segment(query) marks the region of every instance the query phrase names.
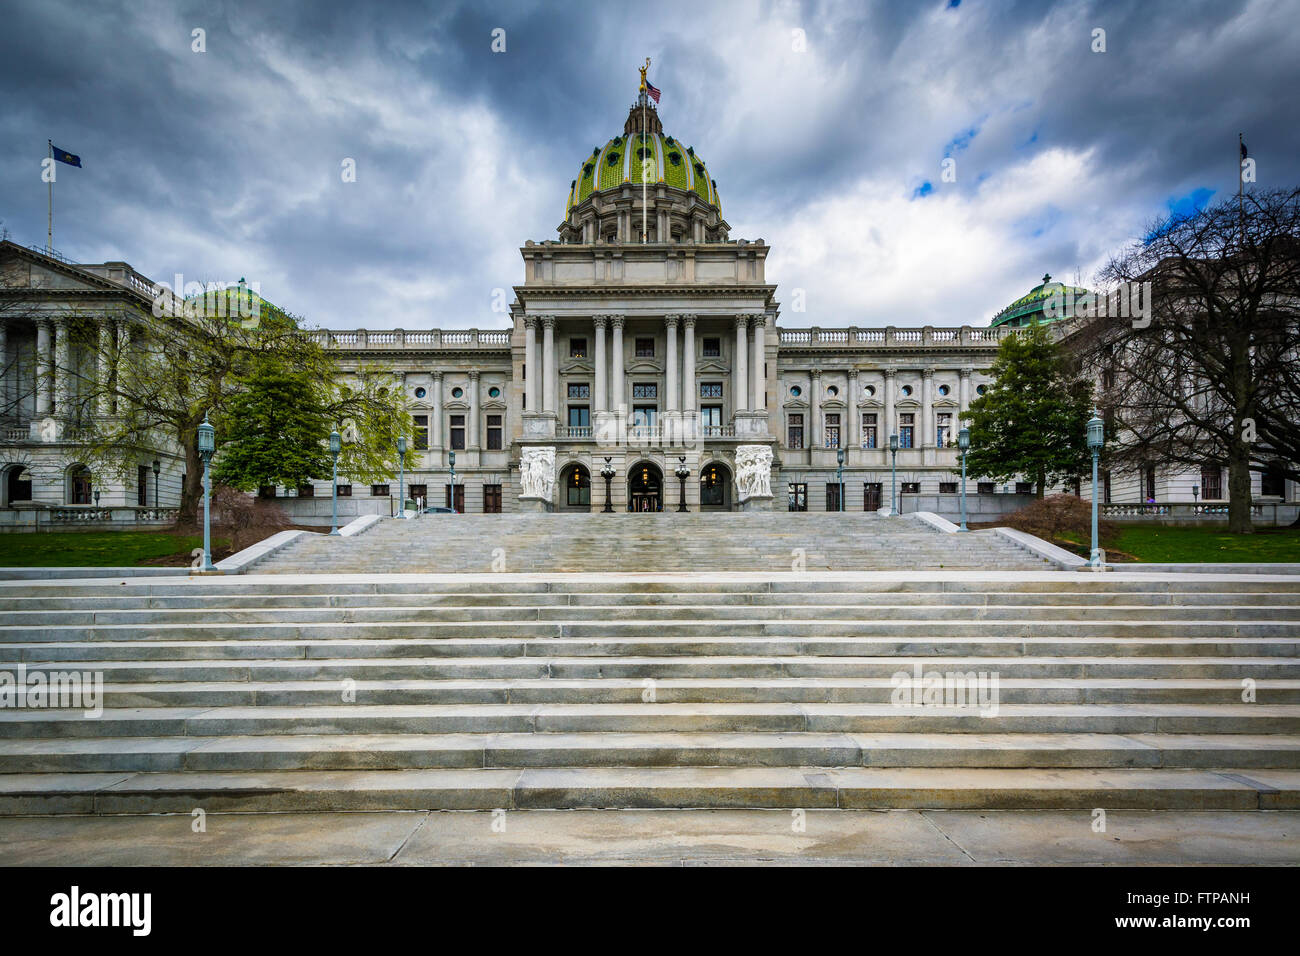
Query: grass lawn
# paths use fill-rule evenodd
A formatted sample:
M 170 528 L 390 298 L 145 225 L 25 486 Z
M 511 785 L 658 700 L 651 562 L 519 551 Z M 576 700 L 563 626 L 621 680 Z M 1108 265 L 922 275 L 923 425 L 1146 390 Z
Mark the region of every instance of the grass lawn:
M 142 563 L 188 565 L 191 550 L 202 546 L 202 534 L 188 534 L 163 531 L 117 531 L 111 532 L 0 533 L 0 567 L 100 566 L 132 566 Z M 225 550 L 226 540 L 213 538 L 214 559 Z M 150 560 L 174 556 L 174 561 Z
M 1181 527 L 1151 525 L 1121 525 L 1119 535 L 1113 540 L 1104 543 L 1108 560 L 1123 561 L 1123 556 L 1113 552 L 1122 552 L 1142 562 L 1165 563 L 1205 562 L 1210 563 L 1250 562 L 1255 563 L 1300 562 L 1300 529 L 1284 528 L 1259 529 L 1252 535 L 1228 534 L 1224 525 Z M 1085 556 L 1087 543 L 1076 539 L 1075 543 L 1082 546 Z

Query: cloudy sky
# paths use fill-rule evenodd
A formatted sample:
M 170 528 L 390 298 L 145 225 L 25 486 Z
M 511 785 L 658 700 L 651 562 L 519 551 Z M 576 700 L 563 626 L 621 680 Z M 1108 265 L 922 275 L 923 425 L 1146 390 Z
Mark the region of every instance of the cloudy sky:
M 1069 3 L 909 0 L 886 2 L 445 2 L 8 0 L 0 42 L 0 224 L 19 243 L 45 245 L 46 188 L 39 175 L 47 140 L 82 157 L 83 169 L 59 166 L 55 195 L 55 248 L 77 261 L 125 260 L 153 279 L 257 280 L 266 298 L 325 327 L 502 326 L 492 292 L 523 281 L 519 245 L 556 236 L 567 187 L 592 148 L 621 131 L 644 57 L 650 56 L 665 131 L 697 149 L 716 179 L 733 236 L 769 241 L 768 280 L 778 283 L 783 325 L 981 324 L 1048 273 L 1087 281 L 1109 252 L 1142 233 L 1154 217 L 1236 193 L 1238 132 L 1258 162 L 1259 187 L 1300 183 L 1300 3 L 1277 0 Z M 343 182 L 343 160 L 355 159 L 356 182 Z M 493 30 L 505 30 L 505 52 L 493 52 Z M 795 289 L 804 290 L 805 312 L 791 310 Z M 206 52 L 194 52 L 194 30 L 204 30 Z

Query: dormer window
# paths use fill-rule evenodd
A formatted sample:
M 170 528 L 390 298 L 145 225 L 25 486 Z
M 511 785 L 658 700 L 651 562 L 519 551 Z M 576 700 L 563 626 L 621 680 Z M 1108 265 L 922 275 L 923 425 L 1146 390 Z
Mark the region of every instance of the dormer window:
M 698 176 L 703 177 L 705 173 L 705 169 L 703 165 L 699 163 L 695 163 L 694 166 L 695 171 Z
M 681 161 L 681 153 L 674 151 L 669 153 L 669 159 L 674 166 L 680 165 Z
M 614 166 L 618 163 L 621 158 L 619 152 L 611 152 L 607 157 L 607 165 Z

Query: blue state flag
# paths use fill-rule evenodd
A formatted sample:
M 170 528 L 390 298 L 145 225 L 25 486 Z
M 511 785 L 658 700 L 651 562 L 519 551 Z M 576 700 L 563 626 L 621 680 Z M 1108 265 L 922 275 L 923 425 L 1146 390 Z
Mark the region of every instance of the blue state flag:
M 50 144 L 52 150 L 53 158 L 66 164 L 78 167 L 82 166 L 80 157 L 58 147 L 54 147 Z

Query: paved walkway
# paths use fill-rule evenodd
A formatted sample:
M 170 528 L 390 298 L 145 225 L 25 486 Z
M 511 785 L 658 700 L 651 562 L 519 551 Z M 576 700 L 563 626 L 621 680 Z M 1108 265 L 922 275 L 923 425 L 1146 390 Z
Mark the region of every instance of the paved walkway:
M 478 864 L 483 865 L 570 864 L 713 865 L 729 864 L 1004 865 L 1008 864 L 1125 865 L 1300 865 L 1300 812 L 1208 812 L 1112 811 L 1105 818 L 1105 832 L 1097 832 L 1090 813 L 1073 811 L 806 811 L 801 819 L 797 811 L 594 811 L 300 813 L 296 814 L 208 814 L 205 832 L 195 833 L 191 816 L 0 818 L 0 865 L 147 865 Z

